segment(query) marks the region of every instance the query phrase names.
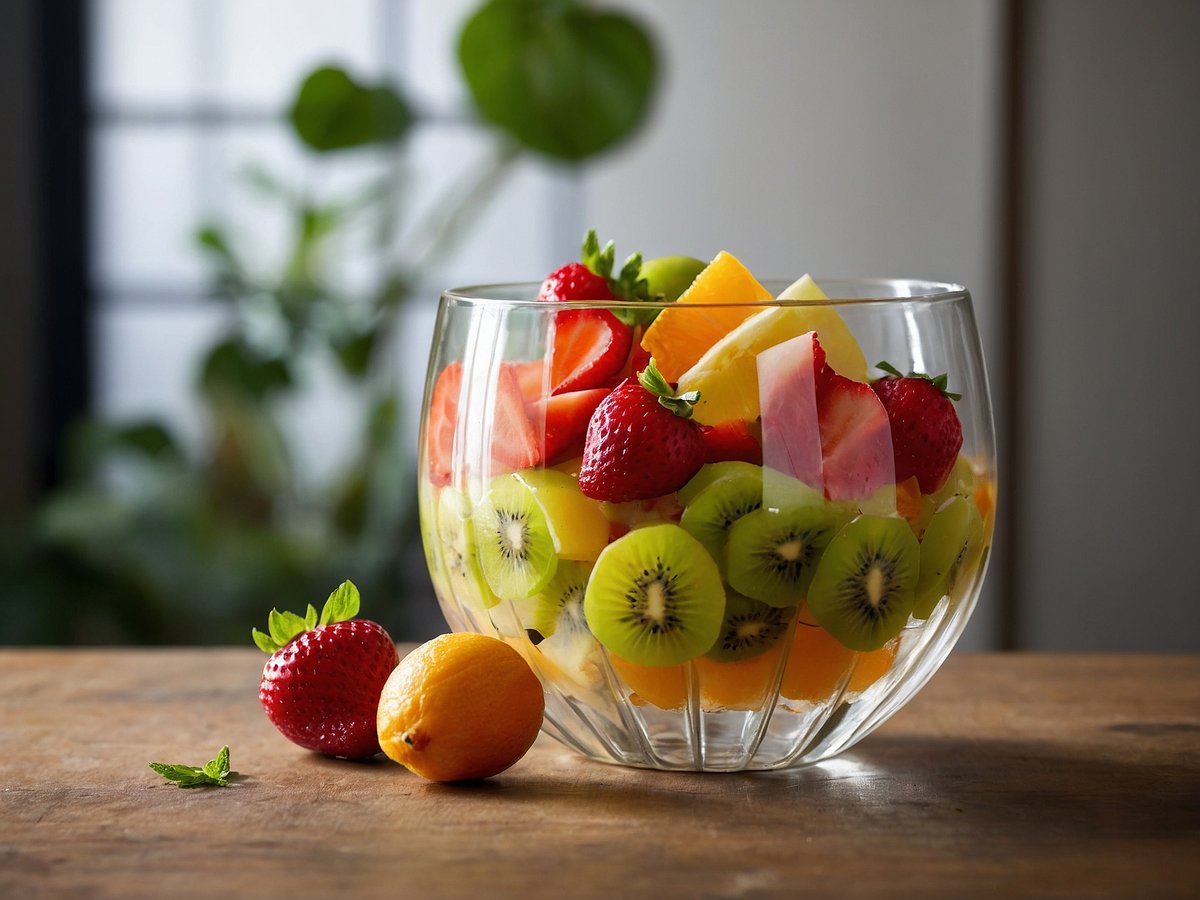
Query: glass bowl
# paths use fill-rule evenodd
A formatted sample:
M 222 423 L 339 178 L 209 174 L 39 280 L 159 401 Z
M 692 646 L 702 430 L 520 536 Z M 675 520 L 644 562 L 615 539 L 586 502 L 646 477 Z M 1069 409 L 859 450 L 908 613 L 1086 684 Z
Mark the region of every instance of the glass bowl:
M 441 298 L 425 390 L 418 474 L 421 533 L 438 602 L 451 629 L 495 635 L 520 651 L 546 686 L 545 732 L 591 759 L 652 769 L 706 771 L 769 770 L 812 764 L 848 749 L 900 709 L 932 676 L 960 637 L 977 600 L 992 540 L 996 491 L 994 434 L 984 363 L 969 293 L 961 285 L 902 279 L 817 280 L 830 300 L 716 304 L 537 303 L 538 284 L 497 285 L 448 291 Z M 657 350 L 664 380 L 701 391 L 691 420 L 705 436 L 703 467 L 673 466 L 685 483 L 658 496 L 624 500 L 596 499 L 579 488 L 585 437 L 593 407 L 646 362 L 635 354 L 644 339 Z M 936 485 L 913 456 L 912 415 L 883 404 L 865 383 L 886 377 L 877 360 L 905 373 L 942 374 L 961 430 L 961 446 Z M 645 338 L 646 324 L 631 325 L 631 358 L 601 384 L 554 392 L 570 318 L 642 319 L 658 311 L 656 342 Z M 714 335 L 724 334 L 715 347 L 693 360 Z M 590 360 L 595 348 L 571 349 Z M 764 284 L 777 297 L 785 284 Z

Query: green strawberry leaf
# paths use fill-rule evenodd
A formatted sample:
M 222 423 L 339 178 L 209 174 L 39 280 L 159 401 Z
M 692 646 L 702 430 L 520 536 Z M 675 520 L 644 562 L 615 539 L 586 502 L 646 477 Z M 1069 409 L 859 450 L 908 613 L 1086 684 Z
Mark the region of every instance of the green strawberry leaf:
M 652 356 L 647 366 L 638 376 L 638 381 L 644 388 L 657 397 L 659 404 L 681 418 L 691 418 L 694 406 L 700 398 L 700 391 L 690 391 L 677 396 L 658 368 L 655 360 Z
M 360 594 L 353 582 L 346 580 L 329 596 L 322 610 L 319 621 L 321 626 L 352 619 L 358 614 L 360 606 Z
M 201 767 L 179 764 L 169 764 L 157 762 L 149 763 L 150 768 L 163 777 L 181 787 L 216 786 L 229 786 L 231 777 L 238 774 L 230 770 L 230 753 L 228 745 L 222 747 L 215 758 Z
M 606 279 L 613 295 L 620 300 L 631 301 L 646 301 L 650 300 L 648 282 L 641 274 L 643 259 L 641 253 L 634 253 L 627 258 L 614 279 L 613 272 L 615 261 L 615 245 L 611 240 L 601 250 L 595 229 L 588 229 L 581 248 L 581 261 L 595 274 Z M 612 310 L 619 321 L 631 327 L 648 324 L 654 320 L 660 310 L 651 308 L 646 309 L 625 308 Z

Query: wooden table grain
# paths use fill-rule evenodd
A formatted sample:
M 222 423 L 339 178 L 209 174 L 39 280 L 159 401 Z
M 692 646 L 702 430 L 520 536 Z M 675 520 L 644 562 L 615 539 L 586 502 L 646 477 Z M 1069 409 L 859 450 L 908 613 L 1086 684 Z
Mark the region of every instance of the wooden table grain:
M 652 773 L 588 762 L 544 737 L 515 768 L 485 783 L 452 787 L 424 782 L 390 762 L 351 763 L 317 756 L 285 743 L 264 718 L 255 696 L 262 655 L 241 649 L 85 650 L 0 650 L 0 897 L 503 897 L 614 898 L 854 896 L 1200 896 L 1200 655 L 955 655 L 908 708 L 844 757 L 821 766 L 778 774 L 701 775 Z M 243 779 L 228 789 L 181 790 L 148 769 L 149 760 L 203 763 L 225 742 Z

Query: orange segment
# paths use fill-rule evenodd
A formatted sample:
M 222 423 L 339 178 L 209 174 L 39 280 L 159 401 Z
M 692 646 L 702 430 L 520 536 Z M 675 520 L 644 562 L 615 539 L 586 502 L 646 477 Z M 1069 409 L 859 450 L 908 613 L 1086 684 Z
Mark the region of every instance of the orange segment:
M 662 709 L 680 709 L 685 706 L 687 697 L 687 685 L 685 665 L 663 666 L 650 666 L 633 663 L 611 654 L 610 659 L 614 669 L 627 686 L 633 691 L 632 702 L 639 705 L 647 703 Z
M 693 662 L 700 681 L 700 690 L 704 708 L 742 709 L 751 710 L 761 708 L 767 700 L 767 695 L 773 686 L 783 647 L 782 643 L 752 658 L 731 662 L 718 662 L 702 656 Z
M 897 651 L 896 641 L 876 651 L 857 653 L 843 646 L 823 628 L 810 626 L 801 621 L 796 627 L 781 690 L 783 696 L 790 699 L 820 702 L 830 698 L 848 671 L 853 667 L 847 686 L 847 692 L 861 692 L 874 683 L 890 669 Z
M 922 513 L 922 497 L 918 481 L 915 475 L 896 484 L 896 510 L 917 532 Z
M 677 302 L 682 305 L 745 304 L 745 306 L 715 306 L 711 310 L 680 309 L 665 309 L 648 328 L 642 340 L 642 345 L 656 360 L 659 369 L 668 381 L 675 382 L 714 344 L 760 308 L 751 304 L 773 300 L 772 296 L 737 258 L 722 250 L 697 277 Z

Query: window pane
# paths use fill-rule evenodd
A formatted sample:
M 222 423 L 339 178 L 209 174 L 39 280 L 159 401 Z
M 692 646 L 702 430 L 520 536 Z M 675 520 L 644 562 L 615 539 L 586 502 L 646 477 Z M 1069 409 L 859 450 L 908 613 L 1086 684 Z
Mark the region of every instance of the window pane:
M 108 106 L 133 104 L 142 105 L 178 104 L 193 100 L 199 95 L 197 47 L 195 39 L 198 6 L 202 0 L 92 0 L 90 7 L 91 94 L 93 98 Z

